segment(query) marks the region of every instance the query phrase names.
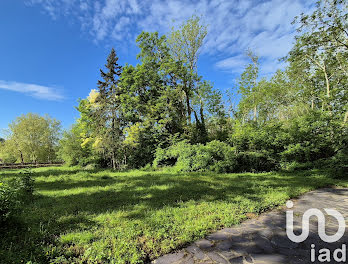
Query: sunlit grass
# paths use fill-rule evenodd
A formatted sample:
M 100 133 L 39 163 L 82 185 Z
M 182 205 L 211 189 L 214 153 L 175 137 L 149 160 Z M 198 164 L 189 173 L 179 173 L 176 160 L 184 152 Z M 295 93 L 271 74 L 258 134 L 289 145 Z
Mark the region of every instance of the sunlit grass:
M 284 203 L 288 199 L 319 187 L 337 184 L 348 186 L 345 180 L 337 181 L 326 176 L 324 172 L 270 173 L 250 174 L 252 173 L 234 174 L 195 173 L 178 174 L 167 172 L 149 172 L 141 171 L 115 172 L 107 170 L 93 171 L 85 171 L 78 168 L 42 168 L 34 169 L 32 174 L 35 181 L 35 200 L 26 207 L 19 223 L 14 223 L 9 227 L 2 227 L 1 258 L 5 262 L 14 263 L 31 260 L 35 262 L 76 263 L 141 263 L 155 258 L 202 237 L 214 230 L 236 224 L 246 219 L 246 213 L 259 213 Z M 9 171 L 0 171 L 2 181 L 21 176 L 19 169 Z

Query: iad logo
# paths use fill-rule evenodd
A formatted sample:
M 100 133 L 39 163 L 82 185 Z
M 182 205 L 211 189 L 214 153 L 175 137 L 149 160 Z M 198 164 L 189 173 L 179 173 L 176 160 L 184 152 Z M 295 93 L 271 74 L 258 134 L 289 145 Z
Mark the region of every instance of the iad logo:
M 294 242 L 298 243 L 302 242 L 308 238 L 309 234 L 309 222 L 311 217 L 313 216 L 317 217 L 318 221 L 318 233 L 320 238 L 325 242 L 330 243 L 337 242 L 344 235 L 345 231 L 345 220 L 341 213 L 333 209 L 323 209 L 327 214 L 334 217 L 338 222 L 338 228 L 337 232 L 333 235 L 327 235 L 325 231 L 325 223 L 326 221 L 324 213 L 318 209 L 313 208 L 308 210 L 303 214 L 302 221 L 302 232 L 299 236 L 294 234 L 294 227 L 293 223 L 294 217 L 293 210 L 286 210 L 286 232 L 289 239 Z M 346 246 L 344 243 L 341 248 L 336 249 L 333 253 L 333 259 L 338 262 L 346 262 Z M 319 250 L 319 254 L 318 259 L 319 262 L 330 262 L 331 258 L 331 253 L 329 249 L 324 248 Z M 315 250 L 315 246 L 313 243 L 311 246 L 311 261 L 314 262 L 316 258 Z M 286 204 L 287 208 L 291 209 L 293 206 L 293 202 L 289 200 Z
M 301 235 L 295 235 L 293 231 L 293 210 L 287 210 L 286 215 L 286 230 L 288 238 L 294 242 L 298 243 L 302 242 L 308 238 L 309 232 L 309 221 L 311 216 L 316 216 L 318 220 L 318 233 L 321 239 L 326 242 L 330 243 L 338 241 L 344 234 L 345 230 L 345 220 L 341 213 L 333 209 L 324 209 L 327 214 L 332 216 L 336 218 L 339 224 L 338 230 L 335 234 L 330 236 L 326 234 L 325 229 L 325 222 L 326 222 L 324 214 L 318 209 L 308 209 L 303 215 L 302 220 L 302 231 Z M 293 207 L 293 201 L 289 201 L 285 204 L 289 209 Z

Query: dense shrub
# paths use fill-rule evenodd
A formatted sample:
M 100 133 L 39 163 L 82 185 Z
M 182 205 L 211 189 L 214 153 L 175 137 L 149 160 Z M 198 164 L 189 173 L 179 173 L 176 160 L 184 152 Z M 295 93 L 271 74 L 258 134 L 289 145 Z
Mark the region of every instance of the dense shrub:
M 268 154 L 264 152 L 244 152 L 236 153 L 235 148 L 230 146 L 226 143 L 215 140 L 206 144 L 207 145 L 197 144 L 193 145 L 188 143 L 187 141 L 182 141 L 169 147 L 166 149 L 159 148 L 156 153 L 156 157 L 154 163 L 154 167 L 165 166 L 173 166 L 174 169 L 178 171 L 204 171 L 227 172 L 258 171 L 269 171 L 274 169 L 278 166 L 274 159 L 270 158 Z
M 29 197 L 33 194 L 34 190 L 34 181 L 32 177 L 31 178 L 32 171 L 30 170 L 25 170 L 24 173 L 25 174 L 21 176 L 15 181 L 15 185 L 20 192 L 22 192 L 22 195 L 25 196 L 29 196 Z
M 266 171 L 275 169 L 280 167 L 289 170 L 309 169 L 315 167 L 325 168 L 332 167 L 343 167 L 339 165 L 339 160 L 343 160 L 344 155 L 339 153 L 348 148 L 347 126 L 342 125 L 342 120 L 336 119 L 329 113 L 313 110 L 306 114 L 287 120 L 274 122 L 270 121 L 264 124 L 259 124 L 252 122 L 242 124 L 237 121 L 229 138 L 229 143 L 236 148 L 238 154 L 237 161 L 240 167 L 236 170 L 247 171 L 251 170 L 262 171 Z
M 248 151 L 244 152 L 240 152 L 236 157 L 236 161 L 238 165 L 235 171 L 238 172 L 245 172 L 249 171 L 256 172 L 270 171 L 274 170 L 278 168 L 278 162 L 269 155 L 269 153 L 265 152 L 257 152 Z
M 3 222 L 19 213 L 24 203 L 30 201 L 33 193 L 33 180 L 29 174 L 25 174 L 17 179 L 7 182 L 0 182 L 0 222 Z
M 284 129 L 288 135 L 289 141 L 288 145 L 284 145 L 284 151 L 280 153 L 281 159 L 287 162 L 295 161 L 300 162 L 311 162 L 322 159 L 326 159 L 334 156 L 339 144 L 339 140 L 342 136 L 343 129 L 340 121 L 334 119 L 329 114 L 314 111 L 306 115 L 294 119 L 289 123 L 284 125 Z
M 326 163 L 322 163 L 321 166 L 325 166 L 323 164 L 327 165 L 324 167 L 329 168 L 330 173 L 333 178 L 347 178 L 348 176 L 348 150 L 343 150 L 341 151 L 340 151 L 334 156 L 327 160 Z
M 206 144 L 206 149 L 208 152 L 211 158 L 211 163 L 209 167 L 209 170 L 217 172 L 234 172 L 238 166 L 237 163 L 235 149 L 227 144 L 226 143 L 215 140 Z
M 174 166 L 176 171 L 199 171 L 206 170 L 208 167 L 210 158 L 208 152 L 204 150 L 204 145 L 200 144 L 191 145 L 191 144 L 184 140 L 164 149 L 157 149 L 154 162 L 154 167 L 163 166 Z
M 0 182 L 0 222 L 6 221 L 8 218 L 17 213 L 20 207 L 21 202 L 19 198 L 19 194 L 15 188 L 13 188 L 7 184 L 2 182 Z

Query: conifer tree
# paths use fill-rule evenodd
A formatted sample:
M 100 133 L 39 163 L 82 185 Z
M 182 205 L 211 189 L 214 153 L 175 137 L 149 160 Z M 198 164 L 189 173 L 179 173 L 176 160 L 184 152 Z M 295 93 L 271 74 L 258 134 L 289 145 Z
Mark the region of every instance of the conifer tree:
M 122 67 L 118 63 L 118 58 L 113 47 L 107 59 L 107 63 L 105 66 L 107 71 L 100 70 L 102 80 L 98 80 L 98 86 L 99 94 L 97 102 L 97 106 L 93 114 L 96 121 L 96 137 L 103 152 L 106 157 L 111 160 L 111 164 L 114 169 L 119 168 L 123 162 L 120 156 L 121 145 L 123 140 L 122 125 L 123 127 L 122 113 L 120 105 L 120 96 L 122 91 L 118 84 L 119 82 L 119 78 L 122 72 Z

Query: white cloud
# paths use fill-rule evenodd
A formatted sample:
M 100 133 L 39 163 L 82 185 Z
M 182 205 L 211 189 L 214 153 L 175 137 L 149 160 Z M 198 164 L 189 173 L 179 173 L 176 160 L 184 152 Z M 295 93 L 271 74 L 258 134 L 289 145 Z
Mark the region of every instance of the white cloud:
M 56 89 L 51 87 L 34 84 L 23 83 L 17 82 L 12 82 L 8 81 L 0 80 L 0 89 L 12 91 L 26 94 L 33 97 L 41 99 L 48 100 L 58 101 L 64 99 L 63 95 L 59 93 Z
M 314 3 L 304 0 L 269 0 L 265 1 L 251 0 L 132 0 L 54 0 L 31 0 L 31 5 L 41 5 L 48 14 L 55 18 L 61 15 L 71 18 L 76 17 L 80 20 L 82 29 L 90 32 L 96 42 L 107 41 L 134 41 L 131 36 L 138 34 L 143 30 L 148 31 L 158 31 L 163 34 L 169 31 L 173 24 L 178 25 L 194 14 L 202 15 L 204 21 L 210 29 L 201 53 L 207 56 L 211 55 L 222 60 L 216 62 L 216 67 L 228 70 L 227 65 L 231 65 L 231 70 L 235 70 L 237 65 L 241 64 L 241 57 L 236 56 L 243 54 L 249 47 L 259 55 L 263 66 L 268 69 L 279 66 L 278 58 L 286 55 L 291 47 L 294 34 L 294 27 L 291 23 L 294 17 L 311 9 Z M 232 63 L 233 58 L 237 60 Z
M 122 40 L 123 36 L 124 36 L 123 29 L 127 27 L 129 25 L 130 21 L 130 19 L 128 17 L 122 16 L 119 20 L 115 25 L 112 32 L 112 37 L 116 40 Z
M 233 56 L 219 61 L 219 62 L 216 63 L 216 67 L 223 70 L 232 70 L 236 73 L 240 73 L 248 63 L 247 57 L 242 55 L 236 55 L 238 56 Z

